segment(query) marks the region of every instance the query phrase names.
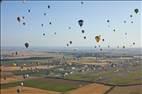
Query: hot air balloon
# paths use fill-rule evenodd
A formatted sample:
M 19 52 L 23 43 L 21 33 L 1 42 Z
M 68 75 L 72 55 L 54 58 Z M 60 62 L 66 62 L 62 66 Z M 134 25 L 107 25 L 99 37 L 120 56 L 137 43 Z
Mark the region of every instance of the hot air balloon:
M 41 24 L 42 28 L 44 24 Z
M 26 17 L 22 16 L 23 19 Z
M 82 27 L 84 22 L 81 18 L 79 21 L 78 19 L 78 23 L 80 27 Z
M 20 22 L 21 21 L 19 16 L 18 18 L 17 16 L 17 21 Z
M 28 9 L 29 14 L 30 13 L 30 9 Z
M 85 33 L 85 30 L 80 31 L 83 33 Z
M 29 43 L 27 41 L 25 44 L 26 49 L 27 48 L 29 47 Z
M 83 0 L 81 3 L 82 4 L 84 4 Z
M 15 54 L 18 55 L 18 52 L 16 50 Z
M 104 49 L 100 48 L 100 52 L 101 51 Z
M 134 15 L 130 15 L 131 19 L 133 16 Z
M 108 47 L 109 48 L 110 48 L 109 44 Z
M 17 94 L 20 94 L 21 91 L 18 87 L 17 92 Z
M 113 29 L 114 32 L 117 30 Z
M 21 86 L 25 85 L 23 84 L 25 83 L 21 82 Z
M 50 8 L 50 5 L 48 5 L 48 8 Z
M 72 41 L 69 41 L 70 44 L 72 44 Z
M 98 47 L 100 48 L 102 46 L 99 45 Z
M 107 20 L 107 23 L 111 22 L 109 21 L 111 20 Z
M 44 13 L 44 16 L 46 16 L 46 13 Z
M 86 39 L 86 36 L 84 36 L 84 39 Z
M 24 21 L 23 23 L 24 27 L 26 24 Z
M 104 41 L 104 39 L 101 40 Z
M 43 36 L 45 36 L 45 33 L 43 33 Z
M 54 35 L 56 35 L 56 32 L 54 32 Z
M 97 43 L 100 41 L 101 37 L 100 35 L 98 36 L 96 36 L 95 39 Z
M 135 11 L 136 15 L 139 11 L 139 9 L 134 9 L 134 13 Z
M 71 29 L 71 27 L 68 27 L 68 29 Z
M 125 48 L 125 46 L 122 47 Z
M 50 25 L 53 23 L 49 22 Z
M 125 23 L 128 21 L 124 20 L 124 24 Z
M 67 44 L 67 48 L 69 45 L 70 44 Z

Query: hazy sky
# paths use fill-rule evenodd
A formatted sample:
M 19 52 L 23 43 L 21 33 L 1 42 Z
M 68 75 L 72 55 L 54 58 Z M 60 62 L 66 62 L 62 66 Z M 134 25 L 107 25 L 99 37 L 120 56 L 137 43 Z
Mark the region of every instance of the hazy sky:
M 66 47 L 66 45 L 70 40 L 73 42 L 72 47 L 79 46 L 83 46 L 81 47 L 88 46 L 100 45 L 106 47 L 109 45 L 115 47 L 124 45 L 129 48 L 135 41 L 136 45 L 131 47 L 142 47 L 142 38 L 141 40 L 142 35 L 141 26 L 142 18 L 141 20 L 142 14 L 141 16 L 142 10 L 142 1 L 88 1 L 84 1 L 84 4 L 81 5 L 80 1 L 27 1 L 24 3 L 21 1 L 3 1 L 1 4 L 1 46 L 24 46 L 24 42 L 29 42 L 31 47 L 37 46 L 44 47 L 59 46 Z M 105 40 L 104 42 L 96 43 L 95 38 L 96 35 L 101 35 L 101 38 Z M 78 19 L 84 19 L 84 24 L 82 28 L 78 25 Z M 21 20 L 20 24 L 17 20 L 18 15 L 20 17 L 24 16 L 26 18 Z M 134 11 L 135 7 L 139 9 L 139 13 L 137 15 Z M 81 32 L 84 28 L 85 32 L 83 35 Z M 26 22 L 25 26 L 22 25 L 22 22 Z M 109 18 L 110 23 L 105 22 Z M 123 23 L 124 19 L 128 22 Z M 49 25 L 50 20 L 52 23 L 52 25 Z M 42 15 L 47 12 L 46 16 Z M 48 5 L 50 5 L 50 9 L 48 9 Z M 32 10 L 28 13 L 28 9 Z M 130 17 L 131 13 L 133 16 L 132 18 Z M 45 24 L 42 28 L 41 24 Z M 112 29 L 116 29 L 115 33 Z M 85 35 L 87 39 L 83 39 Z M 131 21 L 135 22 L 132 25 Z M 69 26 L 72 29 L 68 29 Z M 56 35 L 53 33 L 56 32 Z M 45 33 L 45 36 L 42 34 Z M 127 33 L 127 35 L 124 34 Z

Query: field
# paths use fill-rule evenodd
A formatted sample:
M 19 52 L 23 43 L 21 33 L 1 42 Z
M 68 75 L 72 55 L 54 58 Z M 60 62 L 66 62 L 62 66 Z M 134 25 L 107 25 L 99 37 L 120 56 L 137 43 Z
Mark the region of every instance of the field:
M 141 62 L 139 65 L 139 63 L 135 65 L 135 61 L 134 63 L 134 67 L 133 65 L 126 65 L 126 67 L 114 67 L 110 68 L 108 64 L 109 59 L 101 59 L 97 61 L 95 57 L 82 57 L 78 60 L 73 58 L 75 57 L 72 54 L 62 53 L 59 54 L 55 53 L 45 53 L 43 54 L 42 52 L 38 54 L 38 52 L 34 53 L 30 52 L 31 53 L 25 54 L 22 58 L 18 56 L 8 57 L 8 59 L 2 61 L 0 69 L 1 71 L 1 93 L 4 94 L 14 94 L 16 93 L 16 89 L 20 86 L 21 82 L 24 82 L 24 86 L 22 90 L 22 94 L 29 94 L 33 93 L 38 94 L 142 94 L 141 88 L 142 81 L 142 77 Z M 24 79 L 22 75 L 27 74 L 30 76 L 28 78 Z M 66 59 L 65 59 L 61 56 L 64 54 Z M 3 78 L 6 77 L 6 80 Z M 24 56 L 27 58 L 23 58 Z M 33 55 L 34 57 L 31 56 Z M 41 55 L 40 57 L 38 56 Z M 107 68 L 109 69 L 104 69 Z M 83 72 L 81 71 L 84 70 Z
M 139 86 L 134 86 L 120 87 L 116 87 L 111 91 L 107 94 L 142 94 L 142 85 L 137 85 Z
M 36 88 L 26 87 L 22 87 L 22 94 L 60 94 L 60 92 L 51 91 L 47 90 L 38 89 Z M 13 88 L 3 89 L 1 90 L 1 94 L 17 94 L 16 91 L 18 87 L 11 87 Z
M 24 86 L 29 87 L 37 88 L 41 89 L 54 91 L 61 92 L 65 92 L 70 90 L 75 89 L 77 88 L 85 85 L 89 83 L 85 82 L 81 82 L 73 81 L 58 79 L 48 78 L 34 78 L 36 79 L 32 79 L 23 81 L 24 82 Z M 6 84 L 2 84 L 1 87 L 1 88 L 5 88 L 14 87 L 20 85 L 21 81 L 17 81 L 19 82 L 15 82 Z
M 79 88 L 75 90 L 73 90 L 67 93 L 68 94 L 103 94 L 108 90 L 110 89 L 110 86 L 107 86 L 99 84 L 91 84 L 87 85 L 83 87 Z

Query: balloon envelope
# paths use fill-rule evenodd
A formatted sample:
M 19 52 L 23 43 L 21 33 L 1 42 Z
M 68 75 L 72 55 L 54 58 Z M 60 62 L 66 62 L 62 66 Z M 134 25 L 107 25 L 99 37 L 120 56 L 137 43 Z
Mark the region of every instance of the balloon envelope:
M 50 8 L 50 5 L 48 5 L 48 8 Z
M 83 33 L 85 33 L 85 30 L 80 31 Z
M 107 20 L 107 23 L 111 22 L 109 21 L 111 20 Z
M 98 44 L 99 40 L 100 42 L 101 36 L 96 36 L 95 39 Z
M 137 14 L 139 11 L 139 9 L 135 9 L 134 12 Z
M 26 49 L 27 48 L 29 47 L 29 43 L 26 42 L 25 45 Z
M 17 16 L 17 21 L 20 22 L 21 21 L 19 16 L 18 18 Z
M 79 22 L 78 23 L 81 28 L 83 26 L 83 22 L 85 22 L 81 19 L 77 21 Z
M 72 44 L 72 41 L 71 41 L 68 43 Z

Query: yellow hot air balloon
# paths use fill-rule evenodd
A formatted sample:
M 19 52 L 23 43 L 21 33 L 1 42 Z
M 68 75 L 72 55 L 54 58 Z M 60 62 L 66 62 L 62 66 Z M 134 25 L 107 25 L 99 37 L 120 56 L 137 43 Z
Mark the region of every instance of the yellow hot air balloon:
M 100 35 L 98 36 L 96 36 L 95 39 L 97 43 L 100 41 L 101 37 Z

